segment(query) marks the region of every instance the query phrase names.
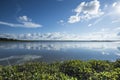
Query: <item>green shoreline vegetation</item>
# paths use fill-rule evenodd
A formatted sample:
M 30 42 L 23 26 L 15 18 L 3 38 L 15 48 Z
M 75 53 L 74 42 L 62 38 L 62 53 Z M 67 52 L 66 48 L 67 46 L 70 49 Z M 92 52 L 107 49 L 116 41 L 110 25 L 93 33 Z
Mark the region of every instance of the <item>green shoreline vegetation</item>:
M 37 62 L 32 62 L 26 63 L 19 65 L 2 66 L 0 66 L 0 80 L 120 80 L 120 59 L 119 59 L 114 62 L 107 61 L 101 60 L 90 60 L 86 61 L 76 60 L 72 60 L 60 62 L 51 63 Z

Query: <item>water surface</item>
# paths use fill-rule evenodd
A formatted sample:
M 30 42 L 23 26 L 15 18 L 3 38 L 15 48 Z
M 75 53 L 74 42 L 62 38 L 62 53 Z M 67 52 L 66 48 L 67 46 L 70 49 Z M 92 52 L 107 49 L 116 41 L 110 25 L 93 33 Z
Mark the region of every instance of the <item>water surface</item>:
M 115 61 L 116 59 L 120 58 L 120 43 L 116 42 L 0 42 L 0 65 L 18 64 L 20 64 L 29 61 L 36 61 L 53 62 L 57 61 L 72 60 L 88 60 L 92 59 L 103 60 Z

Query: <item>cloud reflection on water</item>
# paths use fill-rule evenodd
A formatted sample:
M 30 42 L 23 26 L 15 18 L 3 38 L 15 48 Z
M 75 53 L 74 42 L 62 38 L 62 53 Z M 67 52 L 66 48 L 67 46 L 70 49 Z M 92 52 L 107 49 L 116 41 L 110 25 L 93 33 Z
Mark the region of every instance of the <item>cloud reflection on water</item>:
M 78 48 L 83 48 L 90 49 L 101 50 L 105 49 L 120 50 L 120 49 L 119 49 L 120 45 L 119 43 L 109 42 L 21 42 L 23 43 L 19 42 L 15 43 L 13 42 L 11 43 L 0 43 L 0 49 L 17 49 L 15 48 L 19 49 L 23 49 L 34 50 L 59 50 L 63 49 Z
M 44 60 L 46 61 L 47 60 L 55 61 L 54 60 L 74 59 L 72 58 L 76 59 L 80 59 L 86 57 L 88 59 L 92 59 L 90 58 L 95 59 L 93 58 L 98 59 L 96 58 L 103 59 L 109 59 L 113 60 L 118 57 L 120 56 L 120 43 L 110 42 L 0 42 L 0 50 L 7 51 L 9 51 L 4 56 L 0 58 L 0 62 L 6 61 L 9 60 L 13 61 L 13 60 L 15 61 L 14 64 L 18 63 L 22 63 L 28 61 L 41 60 L 39 59 Z M 10 53 L 10 55 L 8 55 L 8 54 L 11 49 L 12 50 L 13 50 L 13 54 L 12 51 Z M 14 50 L 18 50 L 15 53 Z M 34 52 L 29 54 L 29 52 L 32 52 L 30 51 Z M 63 53 L 63 51 L 66 51 L 66 53 Z M 27 53 L 25 52 L 23 51 L 27 51 Z M 41 52 L 44 51 L 46 52 Z M 88 52 L 91 51 L 93 52 Z M 1 53 L 0 55 L 2 55 Z M 76 51 L 78 52 L 75 52 Z M 53 54 L 50 54 L 51 53 Z

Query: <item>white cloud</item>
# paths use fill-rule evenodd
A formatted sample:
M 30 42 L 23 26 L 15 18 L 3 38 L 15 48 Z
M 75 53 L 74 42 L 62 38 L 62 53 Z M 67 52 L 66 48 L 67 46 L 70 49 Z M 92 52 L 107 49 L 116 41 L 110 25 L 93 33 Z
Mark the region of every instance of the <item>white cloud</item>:
M 4 34 L 0 34 L 0 38 L 15 38 L 16 40 L 17 36 L 17 35 L 5 33 Z
M 107 7 L 105 7 L 106 15 L 110 17 L 118 17 L 119 16 L 120 17 L 119 13 L 120 15 L 120 0 L 119 0 L 115 2 L 114 2 L 111 4 L 107 4 Z
M 42 27 L 42 25 L 31 22 L 23 22 L 23 26 L 27 28 L 35 28 Z
M 74 15 L 75 16 L 70 16 L 69 20 L 68 21 L 69 23 L 73 23 L 81 21 L 80 20 L 80 16 Z
M 114 2 L 112 5 L 112 7 L 115 7 L 117 4 L 117 2 Z
M 9 26 L 14 27 L 16 26 L 16 24 L 9 23 L 1 21 L 0 20 L 0 24 Z M 19 25 L 17 25 L 17 26 L 18 26 Z
M 113 13 L 116 15 L 116 14 L 119 15 L 120 13 L 120 1 L 118 2 L 114 2 L 112 5 L 114 13 L 113 11 Z
M 81 35 L 75 34 L 62 33 L 58 32 L 50 33 L 29 33 L 16 35 L 10 34 L 4 34 L 2 35 L 1 33 L 0 37 L 12 38 L 24 40 L 119 40 L 120 38 L 120 36 L 118 34 L 120 33 L 120 29 L 119 28 L 113 29 L 103 29 L 105 28 L 102 29 L 98 32 L 94 32 Z
M 88 24 L 88 27 L 92 26 L 92 24 Z
M 104 8 L 107 8 L 108 6 L 109 5 L 105 4 Z
M 74 12 L 76 12 L 76 15 L 74 15 L 70 16 L 69 20 L 67 21 L 70 23 L 74 23 L 78 22 L 82 20 L 88 20 L 99 17 L 105 13 L 101 11 L 100 6 L 100 2 L 97 0 L 92 0 L 94 1 L 86 2 L 81 2 L 75 10 L 74 8 Z
M 95 25 L 101 22 L 104 22 L 106 20 L 113 24 L 117 25 L 118 23 L 119 25 L 120 19 L 120 0 L 117 1 L 110 4 L 105 4 L 103 9 L 104 13 L 104 15 L 97 19 L 91 24 L 94 25 Z M 107 25 L 106 26 L 107 28 Z
M 120 22 L 120 19 L 116 19 L 112 21 L 112 23 L 116 23 Z
M 61 23 L 62 23 L 65 21 L 63 20 L 58 21 Z
M 20 16 L 18 19 L 22 22 L 28 22 L 33 21 L 31 19 L 26 16 Z
M 64 20 L 60 20 L 56 23 L 63 25 L 64 26 L 66 24 Z
M 113 4 L 108 4 L 108 8 L 107 6 L 105 10 L 106 10 L 106 13 L 105 18 L 110 17 L 108 18 L 112 21 L 110 22 L 114 24 L 120 22 L 120 0 L 117 1 L 112 3 Z
M 32 22 L 32 19 L 31 19 L 26 16 L 21 16 L 18 18 L 19 24 L 11 23 L 0 21 L 0 24 L 5 25 L 12 27 L 21 27 L 30 28 L 34 28 L 43 27 L 41 26 L 43 25 Z

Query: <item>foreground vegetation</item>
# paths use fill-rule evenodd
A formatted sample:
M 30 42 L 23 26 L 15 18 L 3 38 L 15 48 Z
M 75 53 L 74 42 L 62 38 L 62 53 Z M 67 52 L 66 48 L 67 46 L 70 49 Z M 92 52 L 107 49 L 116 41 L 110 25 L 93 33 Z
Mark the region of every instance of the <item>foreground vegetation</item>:
M 120 60 L 116 60 L 115 62 L 104 61 L 98 60 L 80 61 L 81 60 L 69 60 L 71 61 L 59 62 L 49 64 L 45 63 L 36 63 L 30 62 L 32 63 L 26 63 L 21 65 L 5 66 L 0 66 L 0 80 L 120 80 Z

